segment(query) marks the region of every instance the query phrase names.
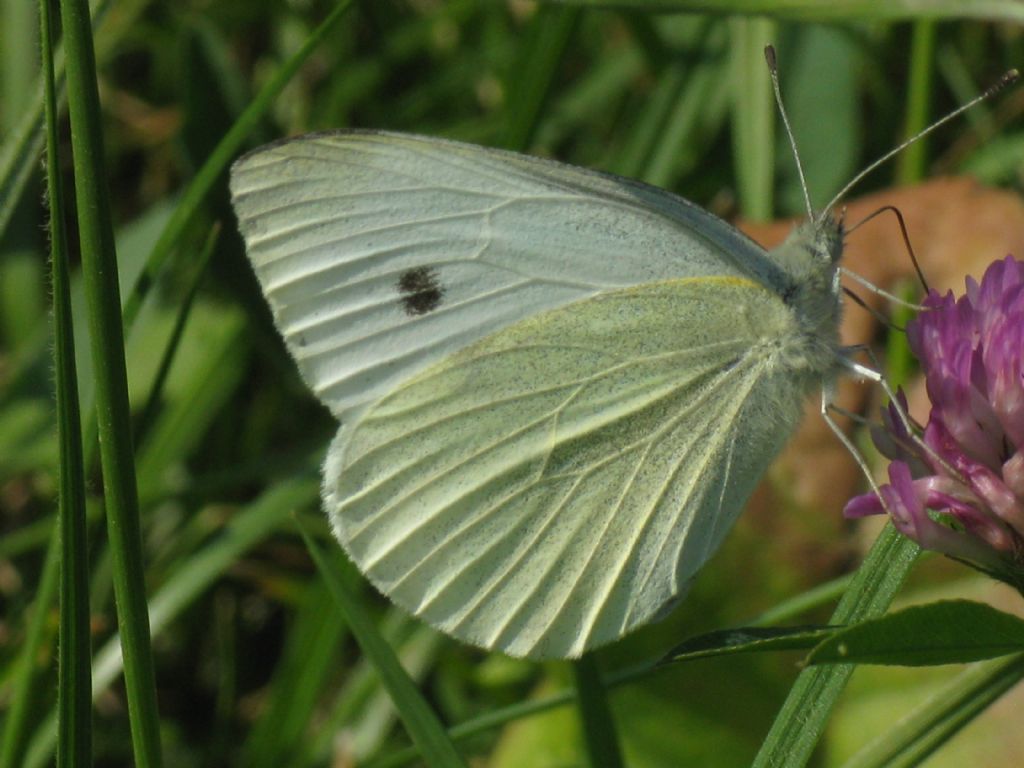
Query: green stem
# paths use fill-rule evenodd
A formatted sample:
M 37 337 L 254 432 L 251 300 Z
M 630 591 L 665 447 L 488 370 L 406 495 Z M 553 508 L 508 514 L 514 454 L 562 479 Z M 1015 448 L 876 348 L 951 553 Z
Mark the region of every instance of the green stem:
M 96 390 L 97 427 L 114 577 L 114 588 L 125 666 L 125 682 L 135 761 L 138 768 L 159 768 L 161 761 L 154 671 L 151 650 L 129 406 L 115 245 L 103 154 L 103 138 L 89 10 L 86 0 L 60 0 L 67 65 L 67 84 L 82 266 L 89 321 Z
M 836 664 L 805 669 L 798 677 L 761 747 L 754 763 L 755 768 L 803 767 L 809 759 L 824 729 L 835 703 L 854 670 L 854 664 Z M 906 577 L 920 550 L 915 544 L 898 533 L 890 523 L 881 533 L 832 616 L 830 624 L 849 624 L 883 614 Z
M 60 537 L 60 623 L 58 677 L 58 766 L 87 765 L 91 757 L 91 664 L 88 547 L 85 493 L 85 478 L 71 304 L 70 273 L 64 217 L 64 195 L 60 171 L 56 85 L 54 70 L 50 0 L 39 0 L 47 147 L 47 180 L 51 217 L 50 235 L 52 271 L 55 379 L 58 439 L 60 455 L 58 510 Z
M 584 741 L 589 759 L 589 763 L 592 768 L 623 768 L 624 764 L 618 739 L 615 724 L 607 698 L 606 687 L 595 659 L 592 654 L 586 654 L 572 664 L 577 694 L 577 704 L 582 722 Z

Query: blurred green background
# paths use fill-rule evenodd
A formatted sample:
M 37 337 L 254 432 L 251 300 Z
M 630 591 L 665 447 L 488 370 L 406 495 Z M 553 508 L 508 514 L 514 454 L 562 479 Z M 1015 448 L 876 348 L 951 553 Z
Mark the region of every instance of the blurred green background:
M 705 2 L 716 14 L 649 15 L 638 1 L 627 10 L 506 0 L 361 0 L 333 30 L 248 138 L 248 146 L 311 130 L 362 127 L 410 131 L 526 151 L 640 178 L 684 195 L 724 217 L 766 219 L 803 213 L 792 156 L 779 128 L 761 48 L 769 41 L 778 49 L 783 90 L 815 205 L 823 205 L 855 172 L 926 122 L 963 102 L 1024 60 L 1023 20 L 1017 2 L 959 3 L 975 19 L 891 20 L 893 3 L 789 3 L 781 19 L 734 16 L 750 3 Z M 318 578 L 290 519 L 296 509 L 329 540 L 318 502 L 318 465 L 336 425 L 301 383 L 274 328 L 242 250 L 222 177 L 158 273 L 127 343 L 163 743 L 167 766 L 378 766 L 409 741 Z M 256 92 L 334 6 L 314 0 L 124 1 L 105 4 L 96 32 L 110 189 L 116 217 L 122 291 L 128 296 L 183 190 Z M 56 461 L 43 180 L 27 121 L 39 106 L 37 23 L 34 3 L 0 0 L 0 569 L 0 718 L 5 718 L 54 517 Z M 732 657 L 667 667 L 616 688 L 610 696 L 629 766 L 748 766 L 797 672 L 795 654 Z M 598 654 L 609 674 L 656 657 L 689 635 L 746 622 L 776 603 L 855 567 L 860 545 L 841 524 L 806 510 L 780 510 L 774 523 L 743 521 L 673 616 Z M 448 725 L 565 690 L 571 682 L 566 664 L 535 665 L 460 646 L 395 611 L 352 573 L 410 671 Z M 857 194 L 938 174 L 970 173 L 988 184 L 1017 187 L 1022 179 L 1024 90 L 974 109 L 865 181 Z M 98 473 L 94 468 L 90 557 L 96 696 L 94 743 L 98 766 L 130 764 L 127 716 L 112 639 L 115 626 Z M 958 670 L 866 670 L 857 673 L 814 763 L 836 767 Z M 565 707 L 539 715 L 515 717 L 464 742 L 474 765 L 542 767 L 582 765 L 576 711 Z M 1018 765 L 1024 742 L 998 705 L 931 759 L 930 765 Z M 37 666 L 30 708 L 30 765 L 45 759 L 55 688 L 55 612 Z M 909 596 L 984 595 L 990 587 L 931 561 L 917 571 Z M 208 266 L 197 278 L 199 253 L 213 223 L 224 226 Z M 79 373 L 86 403 L 92 379 L 88 344 L 78 342 Z M 162 385 L 161 363 L 180 316 L 185 327 Z M 921 2 L 941 17 L 959 4 Z M 822 622 L 829 604 L 800 618 Z

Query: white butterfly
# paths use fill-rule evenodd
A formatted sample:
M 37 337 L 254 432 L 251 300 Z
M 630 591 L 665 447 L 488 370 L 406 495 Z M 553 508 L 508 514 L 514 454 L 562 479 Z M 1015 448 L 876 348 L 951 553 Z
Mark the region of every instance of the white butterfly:
M 768 253 L 722 220 L 678 197 L 634 181 L 517 154 L 446 141 L 391 133 L 348 132 L 305 136 L 260 149 L 235 163 L 231 191 L 248 253 L 288 347 L 308 385 L 342 423 L 325 463 L 323 497 L 335 534 L 358 567 L 392 601 L 445 632 L 478 646 L 532 658 L 575 657 L 656 618 L 684 594 L 692 577 L 719 546 L 762 474 L 790 436 L 807 395 L 828 385 L 845 359 L 838 343 L 841 226 L 826 215 L 797 229 L 784 245 Z

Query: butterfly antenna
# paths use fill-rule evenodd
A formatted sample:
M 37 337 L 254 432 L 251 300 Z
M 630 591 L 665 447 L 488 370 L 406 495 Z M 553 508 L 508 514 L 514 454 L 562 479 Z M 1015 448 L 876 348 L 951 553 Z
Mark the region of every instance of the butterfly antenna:
M 866 176 L 911 144 L 917 141 L 979 103 L 990 98 L 1018 79 L 1020 74 L 1017 69 L 1011 69 L 1002 75 L 1000 79 L 982 93 L 938 120 L 898 145 L 866 167 L 840 190 L 823 210 L 823 214 L 829 210 Z
M 772 83 L 777 106 L 780 113 L 785 130 L 791 146 L 809 219 L 813 221 L 815 216 L 811 203 L 805 176 L 793 132 L 782 100 L 777 67 L 777 59 L 774 47 L 770 44 L 765 47 L 764 52 Z

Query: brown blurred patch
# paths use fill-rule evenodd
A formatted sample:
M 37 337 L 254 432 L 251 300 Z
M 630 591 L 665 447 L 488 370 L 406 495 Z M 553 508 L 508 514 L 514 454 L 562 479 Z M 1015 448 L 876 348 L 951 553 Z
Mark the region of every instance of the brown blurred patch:
M 1024 200 L 1016 193 L 983 187 L 969 178 L 940 178 L 918 186 L 888 190 L 848 203 L 845 222 L 850 227 L 886 204 L 899 208 L 905 218 L 911 242 L 929 284 L 936 290 L 962 292 L 965 274 L 979 278 L 988 264 L 1010 253 L 1024 257 Z M 751 500 L 751 524 L 774 538 L 782 533 L 792 556 L 813 569 L 837 570 L 845 558 L 838 553 L 823 557 L 822 542 L 843 531 L 841 510 L 846 501 L 864 486 L 858 468 L 818 415 L 820 402 L 814 397 L 808 403 L 804 421 L 772 472 L 785 480 L 763 489 Z M 914 273 L 895 217 L 884 213 L 849 235 L 842 265 L 882 288 L 891 289 L 906 280 L 914 280 Z M 844 408 L 873 416 L 880 399 L 873 386 L 846 378 L 840 382 L 838 404 Z M 869 313 L 847 301 L 841 335 L 845 344 L 869 342 L 875 337 L 879 324 Z M 791 220 L 767 224 L 739 223 L 738 227 L 766 247 L 773 247 L 783 240 L 797 221 Z M 927 416 L 927 404 L 919 386 L 910 385 L 912 413 L 923 422 Z M 869 304 L 885 313 L 885 301 L 861 288 L 856 291 Z M 809 512 L 779 521 L 779 512 L 793 506 Z

